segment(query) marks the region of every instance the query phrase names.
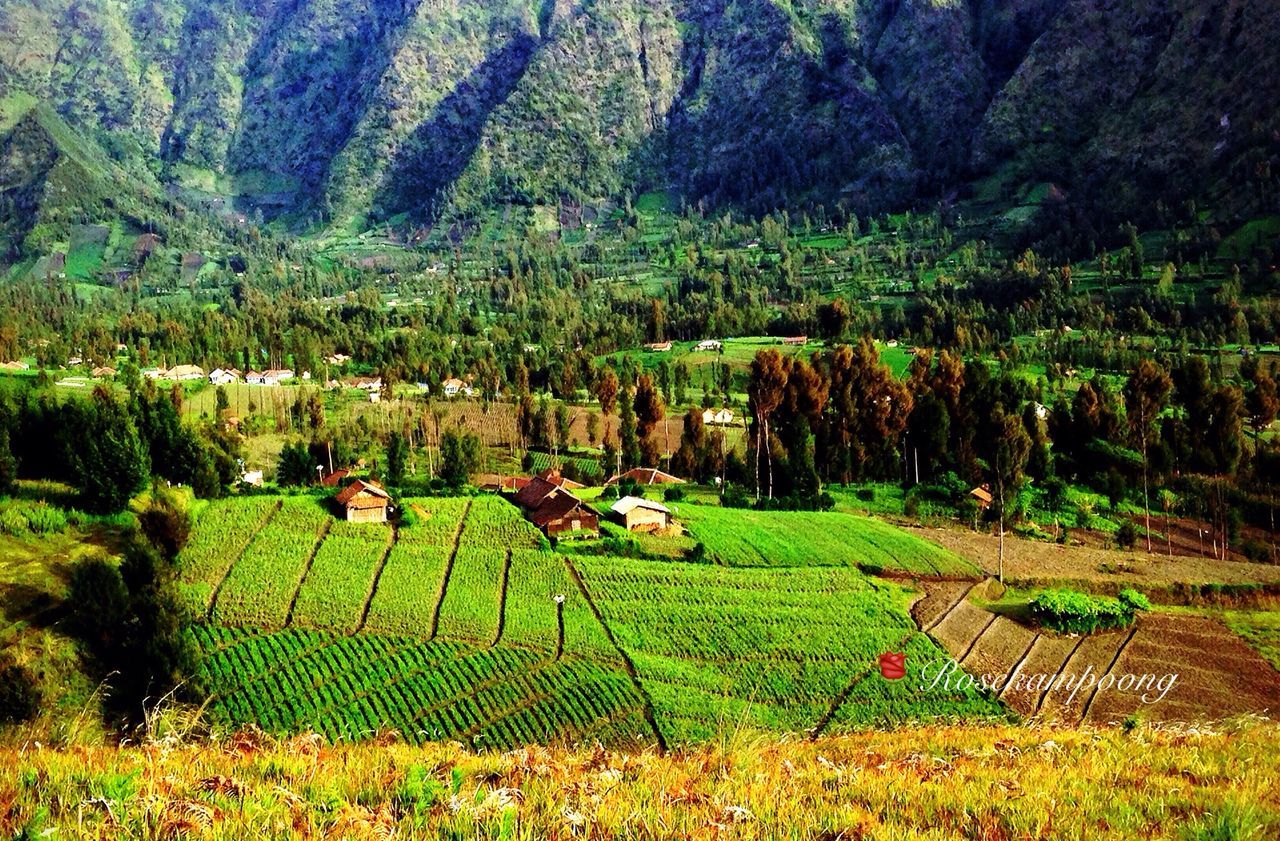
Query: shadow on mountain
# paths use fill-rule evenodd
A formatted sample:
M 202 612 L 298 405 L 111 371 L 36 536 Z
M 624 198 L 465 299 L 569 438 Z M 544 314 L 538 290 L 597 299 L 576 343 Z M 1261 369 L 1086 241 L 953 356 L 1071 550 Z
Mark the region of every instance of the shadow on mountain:
M 386 175 L 375 200 L 375 209 L 383 218 L 403 212 L 418 220 L 435 219 L 448 203 L 453 185 L 466 169 L 482 139 L 492 113 L 511 97 L 542 41 L 528 32 L 520 32 L 479 64 L 442 99 L 432 113 L 402 146 Z M 512 185 L 495 183 L 489 188 L 494 195 L 508 196 Z
M 250 49 L 245 66 L 245 96 L 243 110 L 229 158 L 236 169 L 278 171 L 283 161 L 288 173 L 297 177 L 304 194 L 314 194 L 328 179 L 332 163 L 364 119 L 395 56 L 407 28 L 416 15 L 422 0 L 372 0 L 353 18 L 336 27 L 330 39 L 307 50 L 295 49 L 299 31 L 311 26 L 311 17 L 321 14 L 310 0 L 296 0 L 281 7 L 272 23 L 264 27 L 261 39 Z

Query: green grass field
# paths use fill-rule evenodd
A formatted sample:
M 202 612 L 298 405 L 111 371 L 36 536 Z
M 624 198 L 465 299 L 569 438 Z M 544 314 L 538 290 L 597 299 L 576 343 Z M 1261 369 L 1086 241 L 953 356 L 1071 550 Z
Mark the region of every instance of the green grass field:
M 836 513 L 785 515 L 686 505 L 682 512 L 719 565 L 630 559 L 557 554 L 509 501 L 494 496 L 406 499 L 412 517 L 400 526 L 340 522 L 321 497 L 238 497 L 205 505 L 179 562 L 184 594 L 198 622 L 192 631 L 202 656 L 201 683 L 211 693 L 213 718 L 229 727 L 253 723 L 277 734 L 313 730 L 333 739 L 354 739 L 393 729 L 412 742 L 448 738 L 483 747 L 508 747 L 529 742 L 598 740 L 612 742 L 681 744 L 700 741 L 742 726 L 797 733 L 923 718 L 998 715 L 999 704 L 974 694 L 921 692 L 902 681 L 892 685 L 872 672 L 877 654 L 899 649 L 920 663 L 943 655 L 911 622 L 902 588 L 864 575 L 854 564 L 870 561 L 930 573 L 959 559 L 877 521 Z
M 686 503 L 679 506 L 678 516 L 694 538 L 705 545 L 707 556 L 720 564 L 739 567 L 861 566 L 878 570 L 926 576 L 980 577 L 980 572 L 973 564 L 942 548 L 902 530 L 874 519 L 837 512 L 765 512 Z

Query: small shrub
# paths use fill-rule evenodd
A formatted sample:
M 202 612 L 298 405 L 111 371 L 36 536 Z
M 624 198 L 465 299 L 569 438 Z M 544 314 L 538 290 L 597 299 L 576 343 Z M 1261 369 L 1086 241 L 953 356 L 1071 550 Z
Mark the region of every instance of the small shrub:
M 1134 610 L 1149 611 L 1152 606 L 1150 601 L 1146 595 L 1138 591 L 1131 589 L 1125 589 L 1118 594 L 1118 600 Z
M 864 502 L 874 502 L 875 498 L 875 492 L 874 488 L 861 488 L 856 491 L 856 498 Z
M 16 537 L 22 536 L 28 533 L 28 524 L 26 518 L 18 508 L 10 508 L 0 514 L 0 531 L 6 535 Z
M 913 519 L 918 518 L 920 507 L 920 501 L 918 495 L 914 492 L 909 494 L 905 497 L 903 512 L 905 517 Z
M 1042 593 L 1031 602 L 1031 614 L 1043 626 L 1065 633 L 1089 634 L 1102 630 L 1127 627 L 1133 623 L 1135 611 L 1149 609 L 1150 604 L 1146 597 L 1136 591 L 1128 590 L 1119 598 L 1096 597 L 1070 590 L 1053 590 Z
M 664 500 L 668 502 L 681 502 L 685 497 L 685 493 L 683 488 L 677 485 L 666 488 L 664 495 Z
M 1271 546 L 1265 541 L 1254 538 L 1248 538 L 1238 543 L 1239 550 L 1249 561 L 1261 563 L 1269 562 L 1273 560 Z
M 16 723 L 30 720 L 37 712 L 40 700 L 38 688 L 32 675 L 27 669 L 5 657 L 0 663 L 0 723 Z
M 1127 520 L 1121 524 L 1116 533 L 1115 538 L 1118 545 L 1125 549 L 1132 549 L 1137 542 L 1138 534 L 1137 529 L 1133 522 Z

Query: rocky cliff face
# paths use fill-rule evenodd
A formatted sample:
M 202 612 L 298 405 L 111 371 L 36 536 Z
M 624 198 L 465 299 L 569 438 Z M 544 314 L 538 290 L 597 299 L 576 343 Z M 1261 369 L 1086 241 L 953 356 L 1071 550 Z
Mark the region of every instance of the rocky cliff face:
M 882 209 L 945 193 L 995 172 L 1008 185 L 1053 181 L 1068 194 L 1103 196 L 1121 205 L 1234 191 L 1280 147 L 1280 64 L 1270 43 L 1280 34 L 1280 5 L 1266 0 L 561 0 L 0 0 L 0 85 L 36 96 L 121 161 L 149 169 L 162 180 L 214 192 L 270 196 L 277 207 L 305 215 L 429 218 L 447 208 L 468 210 L 499 202 L 600 198 L 662 186 L 692 200 L 762 209 L 783 204 L 845 202 L 859 209 Z

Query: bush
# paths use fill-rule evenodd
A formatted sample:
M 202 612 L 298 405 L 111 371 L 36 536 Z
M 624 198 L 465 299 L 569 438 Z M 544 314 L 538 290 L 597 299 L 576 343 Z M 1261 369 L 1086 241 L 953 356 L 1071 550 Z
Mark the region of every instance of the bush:
M 0 514 L 0 532 L 12 536 L 21 536 L 27 534 L 37 534 L 41 535 L 62 532 L 68 527 L 67 515 L 60 509 L 43 502 L 32 504 L 16 506 L 9 508 Z
M 723 507 L 738 508 L 746 508 L 750 506 L 750 500 L 746 491 L 742 487 L 736 486 L 732 486 L 725 489 L 721 499 Z
M 28 533 L 28 524 L 26 519 L 18 508 L 10 508 L 0 514 L 0 531 L 6 535 L 16 537 L 22 536 Z
M 1150 604 L 1146 597 L 1135 591 L 1127 590 L 1118 598 L 1096 597 L 1070 590 L 1055 590 L 1042 593 L 1031 602 L 1032 616 L 1044 626 L 1063 633 L 1089 634 L 1102 630 L 1127 627 L 1132 624 L 1136 610 L 1149 610 Z
M 685 496 L 684 490 L 680 485 L 675 485 L 668 488 L 664 491 L 664 500 L 668 502 L 679 502 L 683 500 Z
M 1239 550 L 1249 561 L 1263 563 L 1272 561 L 1272 550 L 1270 545 L 1265 541 L 1254 538 L 1247 538 L 1238 544 Z
M 861 488 L 856 491 L 856 498 L 864 502 L 874 502 L 875 498 L 875 492 L 874 488 Z
M 1117 544 L 1121 547 L 1127 549 L 1132 549 L 1136 543 L 1138 538 L 1138 532 L 1136 527 L 1133 522 L 1126 520 L 1120 526 L 1117 531 L 1115 536 Z
M 139 516 L 139 523 L 142 531 L 150 544 L 168 561 L 173 561 L 189 539 L 192 527 L 191 518 L 187 511 L 167 497 L 156 497 Z
M 903 513 L 905 517 L 913 519 L 918 518 L 920 507 L 920 502 L 919 495 L 913 492 L 907 494 L 904 502 Z
M 40 699 L 38 688 L 32 675 L 27 669 L 5 657 L 0 663 L 0 723 L 15 723 L 27 721 L 35 715 L 39 707 Z
M 22 511 L 27 521 L 28 527 L 32 533 L 41 534 L 60 533 L 67 528 L 68 523 L 66 514 L 59 508 L 41 502 L 34 505 L 24 507 Z
M 1138 591 L 1131 589 L 1125 589 L 1118 594 L 1118 600 L 1135 610 L 1148 611 L 1152 608 L 1150 600 L 1145 595 Z

